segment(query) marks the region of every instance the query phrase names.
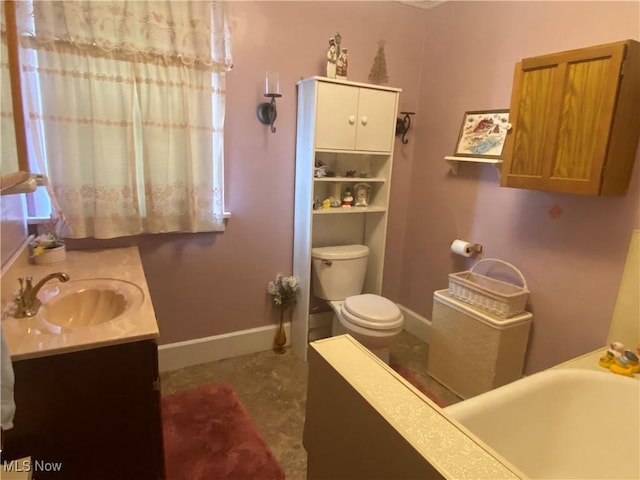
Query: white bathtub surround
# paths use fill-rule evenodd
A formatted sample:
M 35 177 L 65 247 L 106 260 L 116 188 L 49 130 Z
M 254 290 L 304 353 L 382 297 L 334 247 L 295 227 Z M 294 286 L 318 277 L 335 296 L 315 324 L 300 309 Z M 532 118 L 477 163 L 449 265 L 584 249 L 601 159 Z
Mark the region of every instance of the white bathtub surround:
M 441 409 L 369 351 L 347 335 L 312 342 L 309 349 L 309 385 L 303 442 L 308 454 L 307 479 L 342 478 L 364 479 L 373 478 L 406 479 L 425 478 L 514 479 L 523 477 L 522 473 L 446 416 Z
M 632 233 L 623 274 L 610 328 L 607 344 L 614 342 L 622 342 L 629 349 L 633 351 L 640 345 L 640 303 L 637 298 L 640 291 L 640 229 L 635 229 Z

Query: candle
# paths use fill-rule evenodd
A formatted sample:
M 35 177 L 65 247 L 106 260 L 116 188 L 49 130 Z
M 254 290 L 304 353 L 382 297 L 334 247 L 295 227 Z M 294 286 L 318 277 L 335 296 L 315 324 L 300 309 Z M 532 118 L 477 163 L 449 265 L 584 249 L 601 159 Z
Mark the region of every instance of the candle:
M 265 79 L 265 95 L 274 94 L 280 94 L 280 90 L 279 73 L 272 73 L 266 72 Z

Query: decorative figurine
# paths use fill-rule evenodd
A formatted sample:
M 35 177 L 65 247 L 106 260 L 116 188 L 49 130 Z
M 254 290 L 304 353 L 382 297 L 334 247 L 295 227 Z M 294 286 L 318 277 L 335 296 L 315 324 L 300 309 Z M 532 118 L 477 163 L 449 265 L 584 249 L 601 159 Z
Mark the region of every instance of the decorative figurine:
M 616 358 L 621 356 L 624 351 L 624 344 L 617 342 L 612 342 L 607 350 L 606 354 L 599 359 L 599 365 L 604 368 L 610 368 L 612 364 L 614 364 Z
M 346 189 L 343 196 L 342 201 L 342 207 L 346 207 L 349 208 L 353 205 L 353 201 L 354 199 L 350 190 Z
M 638 357 L 635 353 L 630 350 L 625 350 L 623 354 L 616 357 L 609 367 L 612 372 L 618 374 L 632 377 L 635 373 L 640 373 L 640 361 Z
M 329 47 L 327 53 L 327 59 L 326 76 L 329 78 L 336 78 L 336 74 L 337 50 L 335 38 L 329 38 Z
M 346 48 L 343 48 L 340 53 L 337 60 L 336 69 L 336 78 L 346 80 L 347 78 L 348 56 L 348 52 Z
M 378 49 L 373 62 L 368 78 L 370 82 L 376 84 L 380 85 L 384 85 L 388 83 L 389 79 L 387 71 L 386 60 L 384 49 L 385 41 L 381 39 L 378 43 Z
M 620 342 L 614 342 L 609 345 L 608 353 L 610 351 L 614 357 L 618 357 L 618 356 L 622 355 L 625 350 L 625 345 Z

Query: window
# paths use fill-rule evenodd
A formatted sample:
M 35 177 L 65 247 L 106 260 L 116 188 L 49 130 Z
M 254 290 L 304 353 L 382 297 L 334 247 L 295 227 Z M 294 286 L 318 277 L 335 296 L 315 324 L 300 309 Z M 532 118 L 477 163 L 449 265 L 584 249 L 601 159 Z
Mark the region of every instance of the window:
M 223 135 L 225 74 L 231 67 L 230 40 L 221 5 L 215 2 L 20 2 L 17 15 L 21 49 L 21 70 L 30 159 L 34 171 L 45 172 L 50 180 L 47 191 L 53 207 L 65 216 L 71 228 L 70 236 L 103 238 L 175 231 L 218 231 L 224 229 L 223 174 Z M 29 215 L 48 216 L 47 196 L 38 191 L 29 200 Z M 210 23 L 194 20 L 210 17 Z

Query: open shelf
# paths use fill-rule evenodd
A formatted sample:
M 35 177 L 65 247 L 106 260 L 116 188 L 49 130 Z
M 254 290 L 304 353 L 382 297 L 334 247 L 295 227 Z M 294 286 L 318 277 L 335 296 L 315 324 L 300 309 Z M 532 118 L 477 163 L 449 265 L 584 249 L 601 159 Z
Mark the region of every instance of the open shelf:
M 340 207 L 325 209 L 321 209 L 313 210 L 313 215 L 336 214 L 351 214 L 366 213 L 385 212 L 387 208 L 373 206 L 365 207 L 357 207 L 354 206 L 350 207 Z
M 443 157 L 450 165 L 451 170 L 454 175 L 457 175 L 458 171 L 459 162 L 493 164 L 500 174 L 500 169 L 503 162 L 502 159 L 481 158 L 475 157 L 468 157 L 448 156 Z
M 387 178 L 379 177 L 354 177 L 337 176 L 333 177 L 314 177 L 314 182 L 343 182 L 364 183 L 381 182 L 385 182 Z

